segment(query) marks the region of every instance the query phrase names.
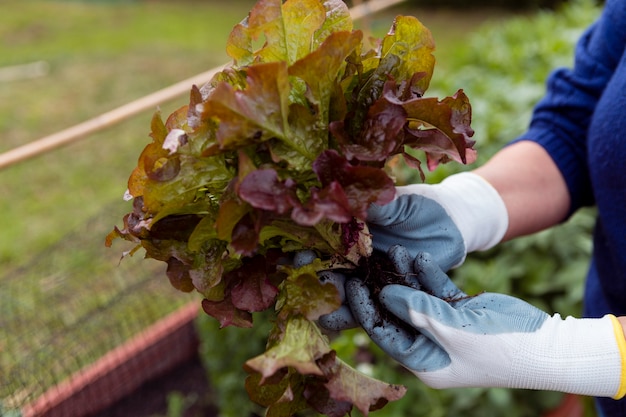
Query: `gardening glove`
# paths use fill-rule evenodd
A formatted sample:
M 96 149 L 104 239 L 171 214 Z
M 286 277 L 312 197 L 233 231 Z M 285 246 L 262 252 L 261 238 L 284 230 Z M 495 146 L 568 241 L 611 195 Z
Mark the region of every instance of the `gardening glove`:
M 318 319 L 318 323 L 327 330 L 336 331 L 359 327 L 358 323 L 354 318 L 346 301 L 345 290 L 346 275 L 337 271 L 325 270 L 317 272 L 320 282 L 333 284 L 337 290 L 342 304 L 339 309 L 327 315 L 323 315 Z M 317 255 L 313 250 L 302 250 L 295 254 L 293 260 L 293 266 L 297 268 L 310 264 L 316 259 Z
M 387 353 L 411 371 L 429 386 L 436 388 L 465 387 L 501 387 L 560 391 L 574 394 L 620 398 L 626 394 L 626 343 L 620 322 L 612 314 L 599 319 L 561 318 L 558 314 L 551 316 L 519 299 L 502 294 L 486 293 L 471 297 L 459 290 L 429 256 L 422 254 L 416 257 L 414 267 L 424 291 L 420 291 L 399 285 L 389 285 L 380 292 L 379 299 L 382 307 L 403 322 L 404 326 L 395 324 L 378 310 L 362 280 L 349 280 L 346 290 L 353 314 L 373 340 Z
M 445 271 L 462 264 L 468 252 L 480 250 L 487 250 L 501 241 L 508 227 L 508 214 L 505 206 L 497 191 L 483 178 L 473 173 L 467 172 L 450 176 L 440 183 L 434 185 L 418 184 L 396 187 L 396 199 L 385 205 L 371 205 L 366 220 L 373 239 L 373 245 L 375 249 L 385 252 L 392 246 L 398 244 L 405 246 L 414 257 L 420 252 L 430 252 L 438 265 Z
M 330 271 L 321 271 L 319 274 L 321 280 L 325 282 L 332 282 L 338 289 L 341 298 L 342 304 L 338 310 L 320 317 L 318 322 L 323 328 L 333 331 L 339 331 L 359 327 L 360 325 L 353 315 L 346 298 L 345 284 L 347 279 L 345 275 Z M 420 289 L 420 285 L 412 269 L 412 262 L 413 258 L 405 247 L 398 245 L 390 247 L 386 255 L 392 266 L 396 282 L 403 284 L 415 289 Z

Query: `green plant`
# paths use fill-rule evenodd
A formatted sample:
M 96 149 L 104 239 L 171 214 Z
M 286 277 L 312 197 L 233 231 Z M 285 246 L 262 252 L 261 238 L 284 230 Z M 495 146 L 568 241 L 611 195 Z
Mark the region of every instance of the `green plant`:
M 169 282 L 181 291 L 199 291 L 205 298 L 202 303 L 205 312 L 219 320 L 221 326 L 252 327 L 252 313 L 273 309 L 277 311 L 266 352 L 246 362 L 248 392 L 254 401 L 269 408 L 269 415 L 290 415 L 307 407 L 331 416 L 347 414 L 353 406 L 365 414 L 401 397 L 405 389 L 360 374 L 337 357 L 314 320 L 340 306 L 336 287 L 318 281 L 317 272 L 332 268 L 353 268 L 371 255 L 371 241 L 364 220 L 369 204 L 389 202 L 394 196 L 394 182 L 385 165 L 398 156 L 424 176 L 415 150 L 425 152 L 429 170 L 450 159 L 463 163 L 474 161 L 470 104 L 462 90 L 443 99 L 424 97 L 434 69 L 433 42 L 430 32 L 414 17 L 397 16 L 389 33 L 368 51 L 362 44 L 362 33 L 353 29 L 347 6 L 340 0 L 259 0 L 246 19 L 232 30 L 226 50 L 235 61 L 203 88 L 192 87 L 189 105 L 171 114 L 164 124 L 158 112 L 152 120 L 152 143 L 145 148 L 129 180 L 128 198 L 133 200 L 133 211 L 124 218 L 124 229 L 115 228 L 107 237 L 107 246 L 117 237 L 136 243 L 130 254 L 143 247 L 148 257 L 167 262 Z M 315 249 L 318 258 L 309 264 L 294 266 L 288 259 L 303 249 Z

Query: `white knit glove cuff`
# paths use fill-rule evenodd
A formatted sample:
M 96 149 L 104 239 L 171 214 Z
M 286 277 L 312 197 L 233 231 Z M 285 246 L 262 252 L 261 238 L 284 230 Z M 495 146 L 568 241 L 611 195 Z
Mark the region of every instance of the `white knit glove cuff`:
M 419 185 L 398 188 L 398 194 L 417 193 L 434 200 L 442 206 L 458 228 L 464 240 L 466 253 L 490 249 L 501 241 L 508 228 L 508 214 L 505 204 L 495 188 L 479 175 L 469 172 L 462 172 L 448 177 L 439 184 L 429 186 Z M 418 192 L 413 187 L 420 187 Z
M 519 351 L 512 356 L 517 359 L 512 363 L 511 378 L 507 386 L 514 388 L 552 390 L 582 395 L 622 398 L 626 390 L 626 344 L 621 326 L 614 316 L 608 315 L 600 319 L 577 319 L 570 317 L 564 320 L 557 314 L 548 319 L 537 332 L 533 333 L 531 337 L 520 338 Z

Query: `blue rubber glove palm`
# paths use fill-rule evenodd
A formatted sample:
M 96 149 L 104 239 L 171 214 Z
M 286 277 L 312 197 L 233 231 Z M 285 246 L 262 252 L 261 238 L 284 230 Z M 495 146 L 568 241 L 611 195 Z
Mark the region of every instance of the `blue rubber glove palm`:
M 502 199 L 494 188 L 485 180 L 473 173 L 466 172 L 448 177 L 438 185 L 415 184 L 396 188 L 396 199 L 383 206 L 374 205 L 369 208 L 367 220 L 369 229 L 372 234 L 374 248 L 384 253 L 394 245 L 403 245 L 414 257 L 421 252 L 431 253 L 436 263 L 445 271 L 461 264 L 469 252 L 489 249 L 501 240 L 508 226 L 508 215 Z
M 382 307 L 406 324 L 400 325 L 386 317 L 370 297 L 368 288 L 358 279 L 349 280 L 346 284 L 347 299 L 356 319 L 375 342 L 388 354 L 414 373 L 429 386 L 437 388 L 464 387 L 501 387 L 552 390 L 587 395 L 620 397 L 626 392 L 626 374 L 622 372 L 626 354 L 624 338 L 618 321 L 612 315 L 599 319 L 562 319 L 559 315 L 551 316 L 519 299 L 502 294 L 486 293 L 471 297 L 459 290 L 427 254 L 421 254 L 416 257 L 413 269 L 424 289 L 420 291 L 401 285 L 389 285 L 382 289 L 379 298 Z
M 358 322 L 354 318 L 346 301 L 345 288 L 346 277 L 342 272 L 328 270 L 318 272 L 318 277 L 321 283 L 332 283 L 337 290 L 342 304 L 338 309 L 331 313 L 320 317 L 319 324 L 328 331 L 337 331 L 355 328 L 359 326 Z M 311 263 L 316 259 L 317 255 L 313 250 L 302 250 L 295 254 L 292 263 L 294 267 L 298 268 Z
M 346 294 L 345 285 L 347 278 L 345 275 L 335 272 L 329 271 L 323 271 L 319 273 L 321 282 L 332 282 L 338 289 L 342 304 L 339 309 L 331 313 L 324 315 L 319 318 L 319 324 L 324 328 L 331 331 L 339 331 L 359 327 L 360 325 L 353 315 L 348 302 Z M 412 270 L 412 256 L 404 246 L 396 245 L 389 248 L 386 255 L 394 267 L 398 281 L 407 286 L 415 289 L 419 289 L 420 285 Z
M 401 270 L 410 263 L 403 258 L 411 259 L 421 252 L 432 253 L 436 263 L 445 271 L 462 263 L 468 252 L 487 249 L 499 242 L 504 234 L 508 225 L 508 215 L 503 202 L 495 189 L 478 175 L 468 172 L 450 176 L 440 183 L 435 185 L 417 184 L 396 188 L 396 198 L 385 206 L 372 205 L 368 211 L 367 224 L 372 237 L 374 249 L 389 255 L 397 270 Z M 327 329 L 337 331 L 359 326 L 348 307 L 344 303 L 339 310 L 320 319 L 320 324 Z M 329 280 L 333 282 L 342 281 L 345 277 L 334 276 L 331 272 Z M 393 248 L 398 245 L 403 249 L 398 251 Z

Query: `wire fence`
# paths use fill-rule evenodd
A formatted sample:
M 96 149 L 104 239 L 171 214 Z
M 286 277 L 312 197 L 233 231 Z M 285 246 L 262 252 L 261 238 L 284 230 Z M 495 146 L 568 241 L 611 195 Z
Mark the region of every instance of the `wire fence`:
M 104 207 L 101 213 L 83 225 L 90 233 L 77 230 L 66 236 L 43 253 L 39 253 L 15 269 L 2 271 L 0 275 L 0 304 L 2 311 L 0 318 L 0 367 L 1 371 L 0 396 L 5 414 L 34 402 L 51 388 L 64 382 L 71 375 L 86 368 L 111 351 L 129 341 L 160 319 L 195 299 L 191 294 L 187 296 L 175 290 L 164 278 L 164 272 L 161 264 L 138 258 L 119 262 L 119 252 L 104 250 L 102 241 L 93 241 L 92 235 L 105 236 L 110 227 L 108 212 L 111 207 Z M 107 389 L 94 395 L 110 394 L 111 389 L 130 382 L 126 375 L 122 380 L 111 383 Z M 84 261 L 94 266 L 93 274 L 84 277 Z M 153 363 L 167 361 L 167 357 L 155 357 Z M 37 289 L 25 294 L 24 288 Z M 172 351 L 168 355 L 176 356 L 178 352 Z M 87 402 L 97 402 L 97 397 Z

